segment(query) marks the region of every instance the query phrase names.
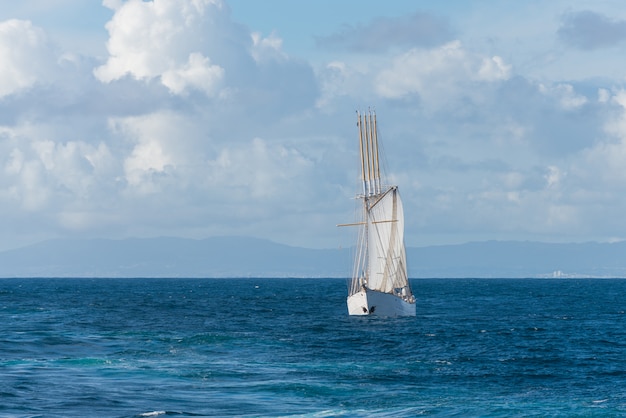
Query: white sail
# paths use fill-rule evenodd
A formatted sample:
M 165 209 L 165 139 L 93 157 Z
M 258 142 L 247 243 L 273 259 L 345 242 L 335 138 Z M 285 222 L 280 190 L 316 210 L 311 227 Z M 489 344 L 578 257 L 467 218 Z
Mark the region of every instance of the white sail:
M 406 258 L 403 233 L 404 227 L 404 217 L 402 203 L 396 187 L 390 187 L 388 191 L 376 200 L 368 212 L 367 228 L 368 228 L 369 271 L 368 288 L 387 293 L 392 293 L 406 287 L 408 283 L 406 265 Z
M 363 194 L 359 196 L 363 204 L 363 217 L 359 223 L 343 225 L 359 225 L 360 229 L 352 279 L 349 284 L 348 309 L 350 315 L 369 315 L 373 314 L 389 316 L 403 315 L 415 316 L 415 302 L 408 279 L 405 247 L 404 242 L 404 212 L 397 186 L 383 186 L 380 163 L 376 119 L 376 115 L 370 112 L 362 117 L 357 111 L 359 134 L 359 146 L 361 161 L 361 177 L 363 184 Z

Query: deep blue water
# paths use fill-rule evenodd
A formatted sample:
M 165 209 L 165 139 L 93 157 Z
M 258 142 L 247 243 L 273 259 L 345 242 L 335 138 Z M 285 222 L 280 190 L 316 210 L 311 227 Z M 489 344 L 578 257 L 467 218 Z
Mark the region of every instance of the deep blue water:
M 340 279 L 1 279 L 0 284 L 0 417 L 15 417 L 264 416 L 364 416 L 387 417 L 416 416 L 626 416 L 626 280 L 496 280 L 492 279 L 414 280 L 412 284 L 418 301 L 417 318 L 348 317 L 345 304 L 346 284 Z

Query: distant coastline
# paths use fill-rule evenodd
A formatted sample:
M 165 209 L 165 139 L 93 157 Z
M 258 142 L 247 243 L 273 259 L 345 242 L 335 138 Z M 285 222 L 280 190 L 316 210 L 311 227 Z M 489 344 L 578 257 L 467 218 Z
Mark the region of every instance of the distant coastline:
M 199 240 L 167 237 L 160 238 L 111 240 L 107 239 L 67 239 L 46 241 L 17 249 L 0 252 L 0 277 L 196 277 L 219 278 L 233 277 L 316 278 L 346 278 L 350 273 L 351 249 L 311 249 L 289 246 L 262 239 L 247 237 L 216 237 Z M 535 242 L 503 241 L 487 241 L 462 244 L 406 248 L 410 278 L 626 278 L 626 242 L 554 244 Z

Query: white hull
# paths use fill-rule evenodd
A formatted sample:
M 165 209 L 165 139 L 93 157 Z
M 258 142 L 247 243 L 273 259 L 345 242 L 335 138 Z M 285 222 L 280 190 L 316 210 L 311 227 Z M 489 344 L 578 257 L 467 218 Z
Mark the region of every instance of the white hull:
M 367 315 L 384 316 L 392 317 L 397 316 L 416 316 L 416 307 L 415 302 L 411 303 L 397 296 L 368 289 L 369 290 L 362 290 L 348 297 L 347 302 L 349 315 L 356 315 L 363 316 Z

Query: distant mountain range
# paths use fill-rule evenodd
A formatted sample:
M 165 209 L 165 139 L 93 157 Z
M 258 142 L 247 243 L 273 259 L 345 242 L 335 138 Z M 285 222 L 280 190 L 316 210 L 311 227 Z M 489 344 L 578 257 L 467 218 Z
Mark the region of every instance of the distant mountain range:
M 200 240 L 162 237 L 164 238 L 113 240 L 105 239 L 75 240 L 67 239 L 47 241 L 17 249 L 0 252 L 0 277 L 279 277 L 348 277 L 351 273 L 352 249 L 311 249 L 287 246 L 266 240 L 246 237 L 217 237 Z M 452 245 L 407 248 L 410 278 L 445 278 L 482 277 L 499 278 L 542 277 L 626 277 L 626 242 L 608 243 L 554 244 L 533 242 L 489 241 Z

